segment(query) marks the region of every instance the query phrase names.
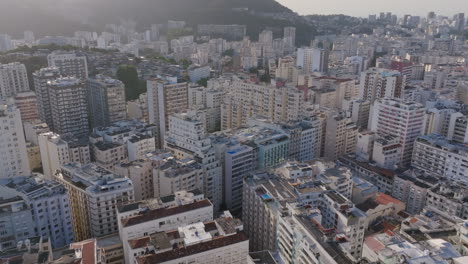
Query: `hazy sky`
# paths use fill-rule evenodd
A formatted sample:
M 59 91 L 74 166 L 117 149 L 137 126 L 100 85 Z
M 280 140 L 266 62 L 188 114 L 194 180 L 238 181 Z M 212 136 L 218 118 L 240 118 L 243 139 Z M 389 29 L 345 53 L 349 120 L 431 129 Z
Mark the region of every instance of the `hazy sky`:
M 368 14 L 378 13 L 382 11 L 386 11 L 395 13 L 398 15 L 406 14 L 423 15 L 425 16 L 429 11 L 434 11 L 438 14 L 449 16 L 451 16 L 456 13 L 465 12 L 465 17 L 467 16 L 468 6 L 468 0 L 276 0 L 280 3 L 286 6 L 296 12 L 302 15 L 311 14 L 343 14 L 355 16 L 367 17 Z

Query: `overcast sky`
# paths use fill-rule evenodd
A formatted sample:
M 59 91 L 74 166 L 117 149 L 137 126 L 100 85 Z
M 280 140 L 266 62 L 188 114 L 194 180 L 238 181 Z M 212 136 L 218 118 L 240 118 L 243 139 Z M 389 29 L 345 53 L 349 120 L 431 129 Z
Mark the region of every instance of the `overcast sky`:
M 438 14 L 449 16 L 451 16 L 456 13 L 465 12 L 465 18 L 468 10 L 468 0 L 276 0 L 294 11 L 302 15 L 313 14 L 343 14 L 355 16 L 366 17 L 370 14 L 378 13 L 382 11 L 396 13 L 397 15 L 408 14 L 420 15 L 424 16 L 430 11 L 434 11 Z

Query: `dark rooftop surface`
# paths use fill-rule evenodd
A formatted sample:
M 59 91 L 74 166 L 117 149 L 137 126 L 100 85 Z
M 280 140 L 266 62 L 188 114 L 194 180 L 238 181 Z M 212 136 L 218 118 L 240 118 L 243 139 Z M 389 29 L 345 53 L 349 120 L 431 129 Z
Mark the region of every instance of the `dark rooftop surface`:
M 149 221 L 173 215 L 210 206 L 212 206 L 211 202 L 207 199 L 188 204 L 169 208 L 161 208 L 144 212 L 138 215 L 133 216 L 122 220 L 122 226 L 126 227 L 143 223 Z
M 227 236 L 217 237 L 209 241 L 201 243 L 186 247 L 177 248 L 173 250 L 165 252 L 154 254 L 142 256 L 137 258 L 137 264 L 153 264 L 160 263 L 180 258 L 207 251 L 223 247 L 249 240 L 248 239 L 244 232 L 240 232 L 233 235 Z

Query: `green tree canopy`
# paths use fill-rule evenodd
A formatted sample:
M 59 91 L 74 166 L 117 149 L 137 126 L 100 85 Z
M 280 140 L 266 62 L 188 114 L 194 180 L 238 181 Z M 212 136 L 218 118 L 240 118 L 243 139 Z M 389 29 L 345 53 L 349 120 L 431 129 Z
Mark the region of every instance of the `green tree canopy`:
M 138 74 L 135 66 L 131 65 L 120 65 L 117 71 L 117 78 L 125 84 L 126 97 L 127 101 L 132 100 L 138 99 L 139 95 L 146 92 L 146 81 L 138 79 Z

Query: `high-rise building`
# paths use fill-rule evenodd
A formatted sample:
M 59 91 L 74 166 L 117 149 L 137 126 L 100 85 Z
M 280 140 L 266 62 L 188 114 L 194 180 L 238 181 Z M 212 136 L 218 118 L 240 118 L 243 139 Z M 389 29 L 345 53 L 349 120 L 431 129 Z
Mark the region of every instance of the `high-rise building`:
M 81 56 L 74 53 L 60 51 L 56 51 L 48 55 L 47 60 L 48 58 L 48 67 L 55 67 L 59 69 L 61 75 L 64 76 L 74 77 L 85 81 L 88 77 L 88 71 L 87 60 L 85 56 Z
M 33 32 L 31 31 L 25 31 L 24 34 L 24 41 L 28 44 L 34 44 L 35 40 L 35 37 Z
M 31 91 L 32 92 L 25 92 L 17 93 L 15 97 L 14 98 L 15 104 L 20 111 L 22 121 L 31 121 L 38 120 L 39 118 L 38 112 L 36 95 L 35 93 Z
M 118 121 L 125 120 L 126 118 L 126 110 L 125 87 L 122 82 L 102 75 L 98 75 L 93 78 L 88 79 L 88 103 L 91 120 L 91 126 L 94 127 L 107 126 Z
M 56 180 L 65 186 L 69 193 L 73 224 L 73 228 L 75 235 L 75 240 L 79 241 L 95 237 L 104 236 L 118 231 L 116 208 L 121 205 L 130 202 L 134 201 L 134 193 L 132 181 L 124 177 L 118 176 L 92 163 L 84 165 L 77 163 L 69 163 L 61 167 L 61 170 L 54 175 Z
M 197 160 L 201 165 L 204 174 L 203 185 L 203 191 L 206 197 L 213 203 L 215 212 L 219 212 L 222 201 L 222 168 L 219 160 L 215 156 L 215 151 L 212 147 L 212 143 L 206 132 L 203 120 L 196 116 L 184 113 L 185 114 L 174 114 L 170 117 L 169 130 L 165 139 L 165 148 L 171 151 L 176 158 L 183 160 L 189 158 Z
M 400 72 L 396 71 L 392 71 L 384 69 L 371 68 L 361 74 L 360 84 L 359 89 L 359 98 L 373 102 L 378 99 L 385 98 L 400 98 L 403 96 L 403 92 L 405 85 L 405 79 Z
M 450 119 L 448 127 L 447 137 L 448 139 L 461 144 L 468 143 L 468 116 L 461 113 L 455 113 L 450 116 Z
M 400 138 L 398 143 L 402 145 L 401 166 L 405 166 L 410 165 L 415 139 L 423 133 L 424 127 L 424 114 L 425 110 L 423 106 L 417 103 L 404 101 L 399 99 L 387 99 L 389 98 L 375 101 L 372 112 L 371 125 L 371 130 L 378 133 L 380 135 L 389 135 Z
M 351 119 L 346 117 L 343 113 L 337 113 L 328 115 L 326 123 L 325 147 L 324 156 L 330 159 L 334 160 L 340 156 L 345 154 L 354 153 L 356 148 L 358 130 L 357 126 L 353 123 Z
M 463 32 L 463 31 L 465 27 L 465 14 L 463 13 L 459 13 L 454 16 L 455 26 L 455 30 L 457 30 L 459 32 Z
M 299 48 L 297 52 L 297 58 L 296 65 L 302 68 L 304 73 L 321 72 L 328 72 L 329 56 L 329 51 L 325 49 L 315 48 Z
M 284 31 L 283 38 L 285 44 L 287 48 L 293 48 L 295 47 L 296 37 L 296 28 L 294 27 L 285 27 L 283 31 Z
M 6 98 L 15 96 L 17 93 L 30 91 L 26 68 L 24 64 L 21 64 L 17 62 L 6 64 L 0 64 L 0 98 Z
M 50 239 L 53 248 L 60 248 L 65 246 L 74 241 L 70 203 L 68 193 L 63 185 L 53 181 L 45 180 L 39 175 L 34 175 L 30 177 L 16 177 L 9 179 L 5 179 L 0 181 L 1 188 L 5 188 L 9 191 L 15 191 L 23 198 L 28 208 L 32 213 L 30 220 L 33 224 L 34 230 L 29 236 L 39 236 Z
M 47 85 L 48 82 L 55 80 L 60 77 L 60 72 L 58 68 L 43 68 L 33 73 L 34 86 L 36 95 L 39 119 L 47 124 L 49 128 L 53 128 L 52 116 L 52 112 L 51 108 L 50 99 L 49 89 Z
M 49 91 L 52 120 L 52 125 L 51 130 L 59 134 L 73 133 L 76 136 L 87 136 L 89 132 L 86 85 L 84 81 L 74 77 L 62 77 L 47 83 L 47 87 Z
M 158 147 L 164 145 L 164 138 L 169 126 L 169 116 L 175 113 L 186 111 L 188 108 L 188 83 L 178 83 L 176 77 L 173 78 L 148 80 L 147 90 L 148 100 L 148 104 L 149 122 L 158 126 L 159 128 L 159 135 L 156 139 L 156 146 Z
M 115 166 L 114 170 L 116 174 L 124 176 L 132 181 L 134 187 L 135 199 L 137 201 L 145 200 L 153 198 L 158 196 L 154 195 L 153 170 L 153 166 L 152 161 L 148 159 L 142 160 L 137 160 L 130 162 L 121 162 Z
M 38 135 L 38 144 L 40 149 L 43 172 L 46 178 L 51 180 L 56 172 L 62 165 L 73 162 L 84 164 L 90 163 L 90 151 L 87 138 L 76 138 L 69 134 L 67 135 L 61 135 L 50 132 L 49 132 Z
M 259 35 L 259 43 L 263 44 L 262 45 L 271 47 L 273 43 L 273 32 L 269 30 L 263 30 Z
M 29 175 L 30 171 L 25 139 L 21 117 L 20 110 L 13 104 L 9 102 L 0 104 L 0 178 L 6 178 Z
M 34 223 L 31 209 L 28 205 L 28 202 L 23 198 L 22 198 L 20 193 L 15 190 L 0 185 L 0 198 L 1 196 L 0 208 L 1 212 L 0 217 L 2 224 L 0 227 L 0 248 L 3 252 L 8 249 L 16 248 L 19 241 L 23 241 L 31 237 L 34 233 L 35 224 Z
M 9 35 L 1 34 L 0 35 L 0 52 L 5 52 L 10 50 L 13 49 L 12 40 L 11 42 L 11 37 Z

